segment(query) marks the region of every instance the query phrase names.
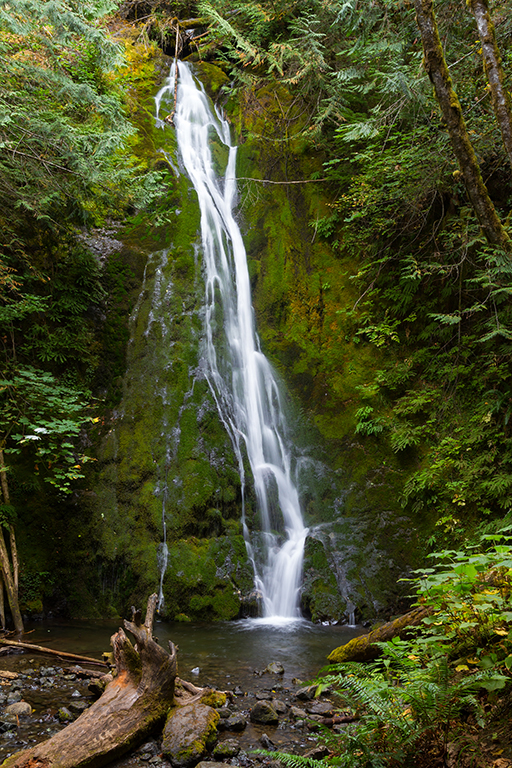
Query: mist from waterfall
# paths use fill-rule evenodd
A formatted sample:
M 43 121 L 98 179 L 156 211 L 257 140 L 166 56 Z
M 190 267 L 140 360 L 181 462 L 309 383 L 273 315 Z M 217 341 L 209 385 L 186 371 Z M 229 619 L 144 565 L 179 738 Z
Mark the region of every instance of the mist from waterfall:
M 240 230 L 234 216 L 236 200 L 236 147 L 232 145 L 229 125 L 211 105 L 202 85 L 195 80 L 188 64 L 179 62 L 178 95 L 174 117 L 180 164 L 195 188 L 200 206 L 203 266 L 205 282 L 204 315 L 206 375 L 222 421 L 230 436 L 239 466 L 244 504 L 242 520 L 248 552 L 254 566 L 256 587 L 262 596 L 264 616 L 268 618 L 296 618 L 300 616 L 299 602 L 304 546 L 307 533 L 302 517 L 298 492 L 292 478 L 291 457 L 280 391 L 270 364 L 261 350 L 255 327 L 246 254 Z M 245 455 L 250 465 L 262 531 L 258 536 L 246 525 L 245 490 L 247 482 L 244 465 Z M 160 116 L 160 109 L 167 114 L 174 107 L 175 69 L 173 64 L 170 76 L 156 97 L 157 125 L 172 131 Z M 223 144 L 228 158 L 224 176 L 215 173 L 211 149 L 212 136 Z

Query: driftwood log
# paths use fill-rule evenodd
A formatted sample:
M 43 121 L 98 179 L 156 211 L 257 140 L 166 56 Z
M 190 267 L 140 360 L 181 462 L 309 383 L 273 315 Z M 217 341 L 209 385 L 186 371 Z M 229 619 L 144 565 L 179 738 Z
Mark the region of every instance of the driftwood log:
M 108 665 L 105 662 L 97 660 L 91 657 L 60 651 L 37 645 L 24 642 L 16 641 L 0 638 L 0 645 L 6 646 L 6 650 L 11 647 L 29 651 L 34 653 L 53 656 L 63 660 L 74 661 L 86 664 L 90 664 L 107 668 Z
M 402 637 L 407 634 L 409 628 L 420 623 L 423 619 L 431 613 L 432 609 L 419 607 L 392 621 L 386 623 L 367 634 L 354 638 L 344 645 L 333 650 L 327 658 L 330 662 L 340 663 L 348 661 L 367 661 L 377 658 L 382 651 L 375 643 L 388 641 L 394 637 Z
M 2 764 L 2 768 L 96 768 L 112 761 L 144 740 L 157 726 L 162 724 L 173 701 L 177 668 L 176 649 L 170 641 L 170 653 L 158 645 L 152 638 L 153 621 L 157 602 L 157 595 L 152 595 L 148 601 L 145 623 L 141 624 L 141 612 L 133 610 L 132 621 L 124 621 L 125 628 L 136 638 L 135 648 L 122 629 L 112 636 L 111 643 L 113 648 L 117 674 L 100 698 L 75 721 L 49 739 L 34 747 L 11 756 Z

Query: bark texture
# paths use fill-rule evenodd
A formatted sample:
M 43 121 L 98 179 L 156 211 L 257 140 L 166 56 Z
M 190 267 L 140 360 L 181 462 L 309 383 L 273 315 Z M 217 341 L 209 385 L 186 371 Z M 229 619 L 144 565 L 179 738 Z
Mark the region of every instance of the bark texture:
M 493 25 L 490 17 L 487 0 L 470 0 L 471 10 L 475 18 L 481 43 L 484 69 L 490 86 L 493 108 L 501 133 L 503 142 L 510 163 L 512 166 L 512 111 L 510 98 L 505 86 L 505 78 Z
M 424 66 L 434 86 L 436 97 L 448 130 L 453 150 L 461 170 L 469 197 L 483 231 L 490 244 L 500 247 L 510 254 L 512 250 L 512 244 L 498 217 L 483 180 L 476 156 L 468 135 L 459 100 L 453 88 L 441 43 L 434 14 L 432 0 L 415 0 L 416 17 L 422 40 L 424 55 Z
M 2 768 L 81 768 L 87 766 L 94 768 L 111 762 L 144 739 L 156 727 L 163 724 L 168 710 L 174 700 L 174 687 L 177 669 L 176 650 L 171 642 L 169 654 L 152 639 L 152 628 L 157 599 L 157 594 L 149 598 L 145 623 L 141 623 L 140 612 L 134 612 L 133 621 L 124 621 L 125 628 L 137 639 L 135 647 L 131 644 L 122 628 L 111 637 L 116 665 L 117 675 L 99 699 L 75 721 L 51 738 L 35 747 L 13 755 L 2 764 Z
M 397 636 L 401 637 L 406 634 L 410 627 L 418 624 L 431 612 L 431 608 L 417 608 L 392 621 L 386 623 L 366 635 L 354 638 L 346 644 L 335 649 L 327 657 L 329 661 L 337 663 L 349 661 L 368 661 L 377 658 L 381 652 L 376 643 L 387 641 Z
M 18 560 L 14 526 L 9 525 L 9 541 L 11 553 L 10 558 L 7 548 L 2 527 L 0 525 L 0 566 L 1 572 L 0 589 L 5 589 L 16 633 L 21 634 L 24 628 L 18 600 Z M 4 504 L 9 505 L 10 501 L 9 491 L 5 464 L 4 459 L 3 447 L 0 447 L 0 482 Z M 3 591 L 0 603 L 0 609 L 2 625 L 5 626 Z

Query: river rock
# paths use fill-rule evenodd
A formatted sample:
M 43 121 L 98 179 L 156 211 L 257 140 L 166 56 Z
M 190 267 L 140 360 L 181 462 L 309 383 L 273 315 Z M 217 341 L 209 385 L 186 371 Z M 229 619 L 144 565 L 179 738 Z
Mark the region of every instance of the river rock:
M 306 705 L 306 711 L 311 714 L 320 715 L 327 715 L 332 713 L 333 707 L 332 702 L 322 701 L 315 701 L 310 704 Z
M 267 665 L 267 666 L 264 671 L 269 673 L 281 675 L 284 674 L 284 669 L 283 665 L 279 662 L 272 662 Z
M 25 715 L 30 715 L 32 711 L 31 705 L 27 702 L 19 700 L 7 706 L 5 712 L 9 715 L 18 715 L 16 716 Z
M 293 718 L 298 719 L 303 719 L 307 717 L 307 714 L 305 710 L 295 706 L 291 706 L 290 709 L 290 714 Z
M 297 691 L 295 695 L 297 699 L 304 700 L 311 700 L 315 697 L 317 686 L 312 684 L 311 686 L 307 686 L 302 688 Z
M 63 706 L 63 707 L 59 708 L 57 715 L 60 723 L 70 722 L 74 720 L 74 716 L 68 708 Z
M 218 743 L 215 747 L 213 751 L 213 756 L 217 759 L 223 760 L 224 759 L 228 759 L 236 756 L 240 751 L 240 745 L 236 739 L 229 739 Z
M 18 691 L 10 691 L 8 694 L 7 699 L 7 703 L 10 704 L 17 702 L 20 702 L 22 699 L 22 694 Z
M 251 721 L 263 724 L 277 724 L 279 720 L 278 714 L 272 705 L 270 701 L 260 701 L 250 710 L 250 717 Z
M 271 740 L 266 733 L 263 733 L 259 740 L 259 741 L 263 748 L 270 751 L 275 749 L 275 745 Z
M 286 713 L 287 711 L 287 706 L 285 702 L 276 698 L 272 698 L 271 701 L 272 706 L 273 706 L 277 713 L 281 715 Z
M 162 752 L 171 762 L 175 768 L 187 768 L 198 763 L 215 740 L 217 735 L 217 724 L 220 719 L 219 714 L 214 709 L 199 702 L 195 702 L 184 706 L 173 709 L 168 715 L 163 734 Z
M 230 716 L 226 718 L 221 718 L 218 723 L 216 728 L 220 731 L 228 730 L 238 732 L 242 731 L 246 728 L 247 722 L 243 716 L 239 714 L 230 714 Z

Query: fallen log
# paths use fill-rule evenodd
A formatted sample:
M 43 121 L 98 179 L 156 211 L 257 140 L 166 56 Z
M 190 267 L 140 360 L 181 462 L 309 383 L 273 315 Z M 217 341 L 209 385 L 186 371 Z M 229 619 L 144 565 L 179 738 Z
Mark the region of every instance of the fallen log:
M 80 655 L 48 648 L 43 646 L 36 645 L 18 641 L 14 641 L 0 638 L 0 644 L 7 646 L 32 651 L 30 652 L 54 656 L 62 659 L 97 665 L 104 667 L 109 666 L 104 662 L 100 661 L 90 657 Z
M 392 621 L 386 623 L 367 634 L 354 638 L 344 645 L 333 650 L 327 657 L 329 661 L 337 663 L 349 661 L 368 661 L 377 658 L 381 652 L 376 643 L 388 641 L 394 637 L 403 637 L 411 627 L 418 624 L 432 612 L 431 608 L 419 607 Z
M 34 747 L 12 755 L 2 763 L 2 768 L 97 768 L 111 762 L 144 740 L 157 726 L 162 725 L 174 698 L 174 689 L 177 670 L 176 649 L 170 641 L 170 653 L 158 645 L 152 638 L 153 620 L 157 602 L 157 595 L 152 595 L 148 601 L 145 623 L 141 623 L 140 611 L 133 610 L 133 621 L 124 620 L 124 626 L 136 639 L 135 648 L 122 629 L 112 636 L 111 641 L 114 653 L 117 675 L 107 686 L 102 696 L 75 721 L 49 739 Z

